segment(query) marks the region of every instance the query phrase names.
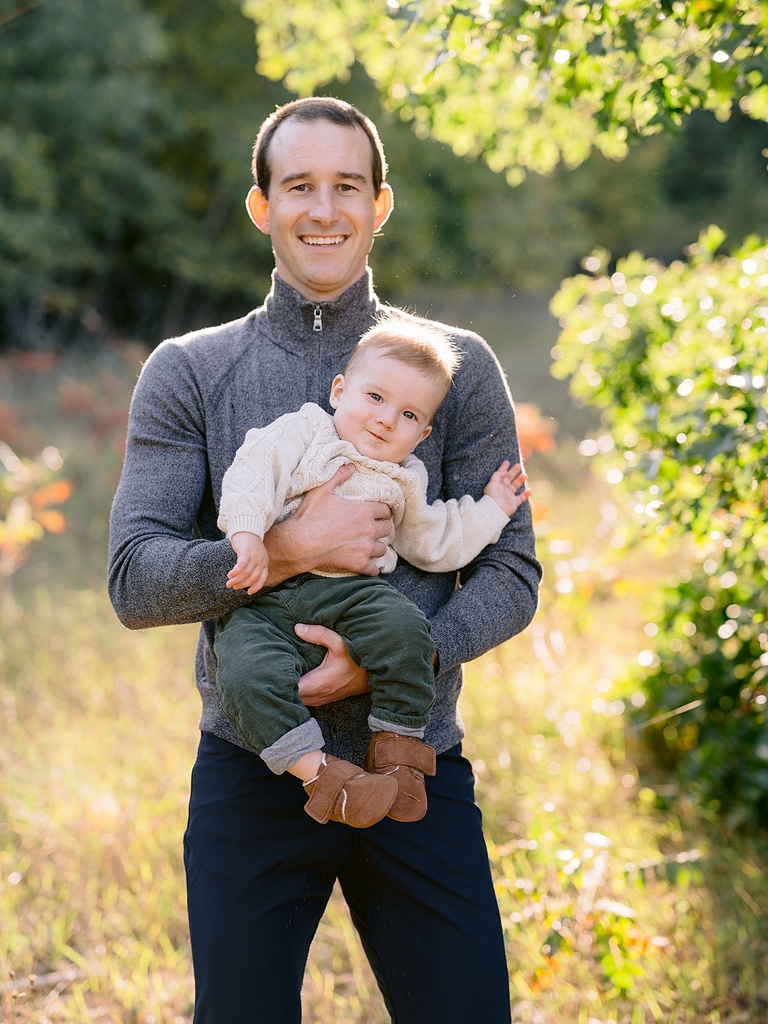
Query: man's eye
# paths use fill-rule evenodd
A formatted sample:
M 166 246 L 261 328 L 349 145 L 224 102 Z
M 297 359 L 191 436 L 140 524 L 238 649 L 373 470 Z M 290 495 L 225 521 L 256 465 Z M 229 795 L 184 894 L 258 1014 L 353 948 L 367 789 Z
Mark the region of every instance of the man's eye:
M 355 191 L 355 187 L 347 183 L 340 183 L 339 188 L 340 191 L 348 192 Z

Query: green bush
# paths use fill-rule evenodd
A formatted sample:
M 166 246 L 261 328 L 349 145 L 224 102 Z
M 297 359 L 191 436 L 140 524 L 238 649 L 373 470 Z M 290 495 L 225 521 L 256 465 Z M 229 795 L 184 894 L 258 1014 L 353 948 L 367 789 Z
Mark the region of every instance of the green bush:
M 768 681 L 768 580 L 764 566 L 768 557 L 768 302 L 768 243 L 751 237 L 732 255 L 717 254 L 725 238 L 718 228 L 710 228 L 689 251 L 690 260 L 665 266 L 634 252 L 608 273 L 606 253 L 594 253 L 584 264 L 595 276 L 579 275 L 563 283 L 551 306 L 563 329 L 554 352 L 556 376 L 570 376 L 574 396 L 598 407 L 613 444 L 607 460 L 607 479 L 623 490 L 631 510 L 630 542 L 653 537 L 663 550 L 676 551 L 687 560 L 687 544 L 693 551 L 694 569 L 659 587 L 659 610 L 649 631 L 657 647 L 643 654 L 638 671 L 647 702 L 635 715 L 644 747 L 700 799 L 735 821 L 764 821 L 768 803 L 768 725 L 766 721 L 766 685 Z
M 733 825 L 749 819 L 768 822 L 768 719 L 766 715 L 766 685 L 768 681 L 768 657 L 766 653 L 765 586 L 753 579 L 712 572 L 700 567 L 688 578 L 685 573 L 676 585 L 664 588 L 664 607 L 657 623 L 660 639 L 652 667 L 642 682 L 648 703 L 641 709 L 643 748 L 652 753 L 655 766 L 676 766 L 682 780 L 718 811 L 724 809 Z

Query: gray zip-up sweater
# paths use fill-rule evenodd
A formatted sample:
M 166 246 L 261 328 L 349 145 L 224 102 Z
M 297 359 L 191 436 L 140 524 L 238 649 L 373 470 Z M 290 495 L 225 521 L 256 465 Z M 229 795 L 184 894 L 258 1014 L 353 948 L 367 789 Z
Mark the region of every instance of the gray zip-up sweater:
M 230 544 L 216 526 L 223 477 L 250 427 L 261 427 L 308 401 L 331 411 L 327 401 L 333 379 L 380 308 L 368 272 L 335 302 L 316 303 L 305 300 L 277 276 L 263 306 L 237 321 L 164 342 L 151 354 L 142 370 L 131 405 L 125 463 L 113 505 L 110 526 L 109 593 L 122 624 L 135 629 L 197 621 L 202 623 L 196 658 L 196 678 L 202 701 L 201 729 L 245 747 L 222 712 L 216 689 L 216 666 L 212 648 L 215 619 L 248 600 L 246 594 L 225 589 L 227 574 L 235 559 Z M 472 660 L 525 628 L 535 612 L 541 569 L 536 559 L 529 506 L 526 502 L 511 519 L 497 544 L 489 547 L 459 573 L 427 574 L 402 561 L 387 579 L 420 607 L 430 619 L 440 662 L 436 700 L 424 740 L 441 752 L 458 743 L 464 734 L 457 708 L 463 662 Z M 446 327 L 464 355 L 454 383 L 418 453 L 429 473 L 428 500 L 480 495 L 491 474 L 503 460 L 520 461 L 513 408 L 503 375 L 488 345 L 475 334 Z M 328 752 L 361 764 L 368 741 L 369 697 L 360 695 L 311 710 L 322 727 Z

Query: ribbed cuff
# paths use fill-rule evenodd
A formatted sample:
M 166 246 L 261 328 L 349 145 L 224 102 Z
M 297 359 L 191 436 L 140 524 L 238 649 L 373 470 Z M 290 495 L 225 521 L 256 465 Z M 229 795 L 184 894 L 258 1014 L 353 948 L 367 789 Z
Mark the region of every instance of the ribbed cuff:
M 313 717 L 286 733 L 270 746 L 262 751 L 260 756 L 274 774 L 282 774 L 291 767 L 305 754 L 323 748 L 325 744 L 324 738 L 319 725 Z

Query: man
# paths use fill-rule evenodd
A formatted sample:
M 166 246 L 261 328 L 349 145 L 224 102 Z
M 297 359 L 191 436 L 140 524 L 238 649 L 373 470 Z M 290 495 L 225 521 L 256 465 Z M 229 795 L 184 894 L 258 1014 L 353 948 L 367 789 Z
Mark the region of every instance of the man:
M 461 755 L 462 725 L 456 709 L 462 665 L 525 628 L 535 611 L 540 576 L 527 504 L 514 516 L 498 541 L 458 573 L 426 574 L 402 562 L 388 579 L 429 616 L 436 653 L 437 694 L 425 740 L 438 751 L 436 776 L 426 779 L 430 810 L 421 822 L 403 823 L 387 818 L 363 831 L 335 822 L 320 826 L 304 813 L 302 785 L 288 774 L 276 778 L 230 726 L 218 703 L 212 642 L 215 620 L 248 599 L 225 585 L 235 557 L 215 525 L 222 478 L 246 432 L 312 400 L 326 408 L 331 383 L 381 306 L 373 291 L 367 262 L 374 236 L 390 215 L 393 203 L 381 144 L 373 124 L 353 107 L 339 101 L 313 97 L 280 107 L 262 126 L 254 148 L 254 184 L 246 203 L 253 223 L 271 239 L 276 264 L 272 288 L 263 306 L 238 321 L 165 342 L 147 360 L 132 403 L 126 459 L 111 518 L 110 593 L 120 619 L 131 628 L 202 621 L 195 669 L 203 706 L 185 846 L 190 926 L 196 985 L 195 1024 L 294 1024 L 301 1019 L 301 983 L 310 943 L 337 878 L 395 1024 L 508 1024 L 510 1012 L 503 939 L 468 762 Z M 513 409 L 498 363 L 477 335 L 448 328 L 463 357 L 460 371 L 419 452 L 429 474 L 428 500 L 480 493 L 491 472 L 504 460 L 519 461 Z M 329 483 L 310 492 L 294 516 L 265 535 L 273 587 L 311 569 L 373 574 L 391 525 L 386 505 L 345 501 L 333 489 L 352 472 L 344 466 Z M 328 649 L 323 665 L 303 677 L 299 694 L 321 724 L 328 752 L 361 765 L 369 738 L 367 680 L 348 655 L 342 638 L 321 626 L 296 626 L 300 637 Z

